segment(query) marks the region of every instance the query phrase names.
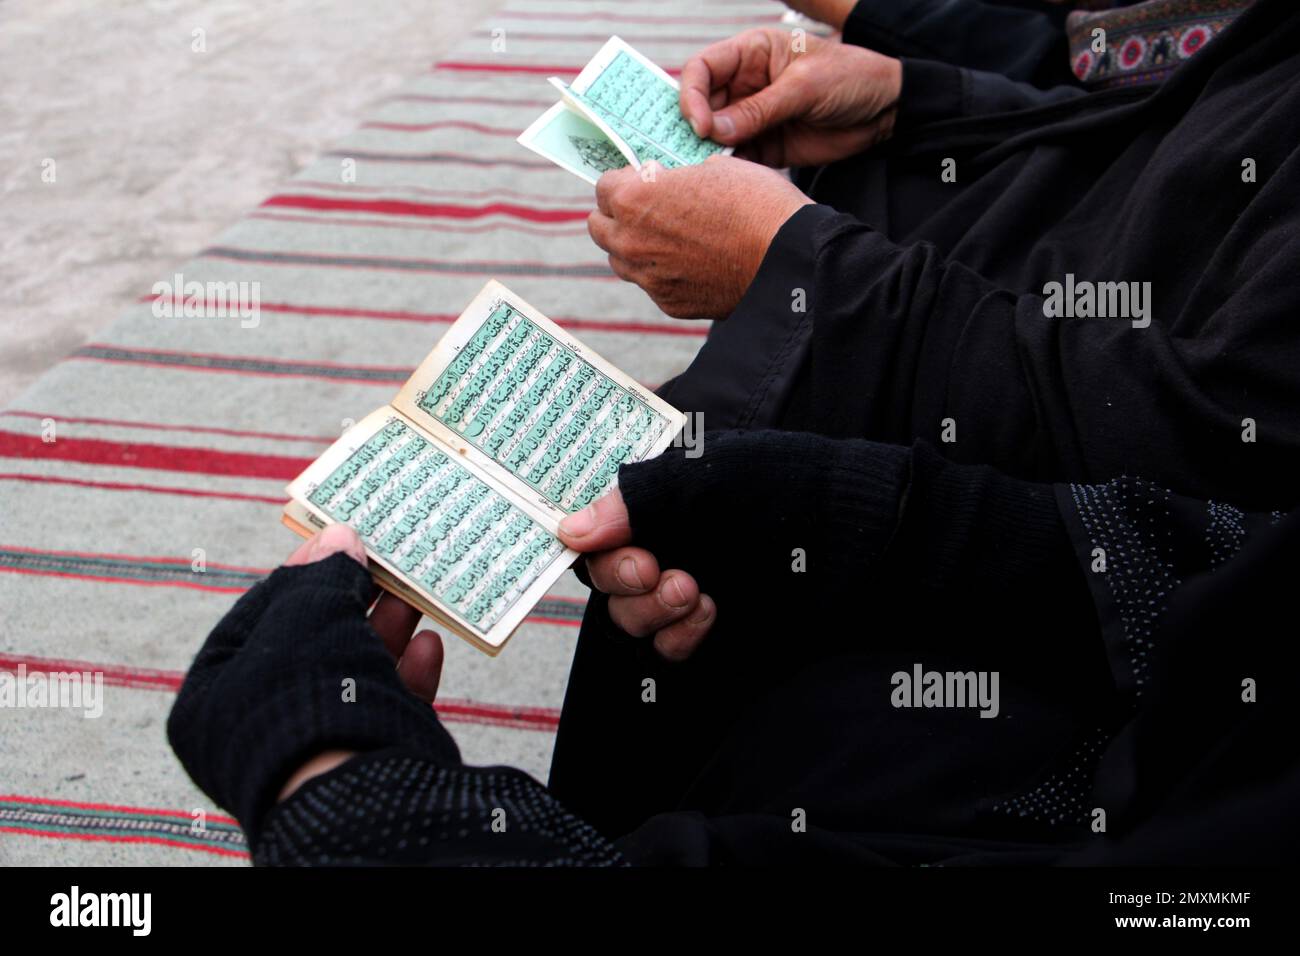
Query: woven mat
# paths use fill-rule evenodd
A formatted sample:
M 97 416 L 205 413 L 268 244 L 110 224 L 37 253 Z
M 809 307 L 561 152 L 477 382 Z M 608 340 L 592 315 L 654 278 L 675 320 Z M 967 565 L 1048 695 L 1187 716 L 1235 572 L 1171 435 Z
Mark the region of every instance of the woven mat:
M 484 281 L 495 276 L 645 384 L 655 385 L 684 368 L 703 340 L 704 325 L 670 321 L 637 289 L 614 278 L 585 231 L 591 188 L 519 146 L 513 138 L 555 99 L 546 76 L 570 77 L 615 32 L 672 72 L 697 48 L 752 25 L 777 23 L 782 7 L 772 2 L 515 1 L 402 91 L 372 106 L 353 135 L 331 146 L 274 195 L 177 271 L 185 282 L 256 282 L 261 319 L 157 317 L 149 288 L 126 315 L 45 375 L 0 417 L 0 672 L 103 674 L 103 715 L 95 719 L 69 708 L 0 709 L 0 864 L 247 864 L 248 852 L 238 827 L 194 788 L 165 743 L 165 720 L 184 671 L 209 629 L 240 593 L 282 560 L 297 540 L 278 524 L 284 485 L 337 436 L 345 424 L 386 403 Z M 438 710 L 470 763 L 511 763 L 545 779 L 585 592 L 569 575 L 548 597 L 499 658 L 491 660 L 450 637 Z

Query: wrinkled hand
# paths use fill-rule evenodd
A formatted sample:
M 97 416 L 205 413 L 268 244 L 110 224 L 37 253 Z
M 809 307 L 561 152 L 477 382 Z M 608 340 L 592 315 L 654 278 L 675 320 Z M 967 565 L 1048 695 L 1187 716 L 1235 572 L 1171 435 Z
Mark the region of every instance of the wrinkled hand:
M 603 174 L 597 184 L 597 207 L 588 218 L 588 230 L 595 243 L 609 254 L 610 267 L 620 277 L 641 287 L 664 313 L 677 318 L 723 319 L 733 311 L 752 281 L 775 234 L 788 218 L 810 200 L 782 175 L 758 165 L 730 157 L 715 156 L 700 165 L 668 170 L 653 164 L 653 179 L 630 166 Z
M 609 595 L 609 614 L 614 623 L 631 637 L 653 637 L 653 646 L 660 655 L 671 661 L 681 661 L 691 656 L 710 631 L 718 611 L 712 598 L 702 593 L 693 577 L 682 570 L 661 571 L 654 555 L 644 549 L 628 546 L 633 539 L 627 509 L 617 488 L 588 507 L 565 518 L 559 527 L 561 541 L 572 549 L 589 554 L 586 565 L 594 588 Z
M 892 132 L 896 105 L 901 89 L 901 61 L 857 46 L 800 34 L 804 52 L 795 50 L 795 35 L 787 31 L 767 28 L 750 30 L 706 48 L 687 62 L 681 76 L 680 109 L 698 135 L 739 148 L 737 153 L 774 167 L 821 165 L 854 155 L 887 138 Z

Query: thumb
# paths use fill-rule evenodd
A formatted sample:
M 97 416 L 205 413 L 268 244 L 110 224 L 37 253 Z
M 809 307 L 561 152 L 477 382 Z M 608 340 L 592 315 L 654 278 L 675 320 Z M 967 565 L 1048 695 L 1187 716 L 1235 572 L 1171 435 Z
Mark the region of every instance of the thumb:
M 566 546 L 581 552 L 601 551 L 628 544 L 632 538 L 628 513 L 620 491 L 616 488 L 586 508 L 565 517 L 559 525 L 559 537 Z
M 303 565 L 325 560 L 338 552 L 343 551 L 364 567 L 368 565 L 364 546 L 358 534 L 349 526 L 337 522 L 318 532 L 311 538 L 301 544 L 285 562 L 285 566 Z
M 734 145 L 746 142 L 773 128 L 783 124 L 804 111 L 804 105 L 794 84 L 779 78 L 776 82 L 749 96 L 739 100 L 714 113 L 712 126 L 713 136 L 716 140 L 727 145 Z

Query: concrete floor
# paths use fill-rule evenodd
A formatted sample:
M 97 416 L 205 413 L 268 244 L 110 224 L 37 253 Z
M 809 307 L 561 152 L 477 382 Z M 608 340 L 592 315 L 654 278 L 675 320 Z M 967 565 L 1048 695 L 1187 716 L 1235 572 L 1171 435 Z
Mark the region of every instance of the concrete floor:
M 25 386 L 61 357 L 87 341 L 176 264 L 194 253 L 331 140 L 351 130 L 362 107 L 426 68 L 473 25 L 504 5 L 504 0 L 104 0 L 10 0 L 0 6 L 0 356 L 0 407 L 12 402 Z M 207 52 L 192 49 L 201 28 Z

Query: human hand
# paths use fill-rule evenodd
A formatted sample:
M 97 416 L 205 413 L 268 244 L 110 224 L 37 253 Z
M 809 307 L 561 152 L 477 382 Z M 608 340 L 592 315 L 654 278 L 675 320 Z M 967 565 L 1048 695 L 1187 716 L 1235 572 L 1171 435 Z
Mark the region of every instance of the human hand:
M 753 29 L 707 47 L 688 61 L 681 74 L 680 108 L 698 135 L 739 148 L 738 153 L 773 167 L 823 165 L 855 154 L 887 138 L 892 132 L 896 104 L 901 90 L 902 62 L 864 48 L 806 35 L 797 36 L 804 52 L 796 50 L 796 36 L 779 28 Z
M 442 658 L 441 641 L 430 631 L 408 640 L 419 615 L 388 598 L 374 606 L 376 617 L 366 617 L 376 594 L 359 538 L 347 527 L 331 526 L 300 547 L 288 562 L 243 595 L 211 632 L 187 673 L 167 723 L 168 741 L 193 780 L 219 805 L 231 811 L 253 840 L 267 811 L 311 755 L 349 755 L 405 743 L 450 760 L 458 751 L 428 702 L 437 688 Z
M 775 234 L 795 211 L 812 201 L 776 171 L 732 157 L 715 156 L 698 165 L 667 170 L 655 164 L 649 177 L 630 167 L 607 172 L 598 181 L 596 193 L 598 208 L 589 215 L 588 230 L 595 244 L 608 253 L 611 268 L 620 277 L 641 287 L 664 313 L 677 318 L 722 319 L 734 310 L 752 281 Z
M 440 680 L 444 654 L 440 635 L 427 629 L 414 634 L 414 629 L 421 619 L 422 613 L 392 593 L 383 592 L 369 614 L 368 622 L 397 664 L 397 672 L 404 685 L 420 699 L 431 702 L 435 699 Z M 284 563 L 285 567 L 309 564 L 324 560 L 342 551 L 365 568 L 368 564 L 363 544 L 354 530 L 346 525 L 335 524 L 321 531 L 301 544 Z
M 421 612 L 390 592 L 383 592 L 368 617 L 369 624 L 397 663 L 397 673 L 403 684 L 419 698 L 432 703 L 438 690 L 444 657 L 444 649 L 439 634 L 430 630 L 414 631 L 422 616 Z M 365 567 L 367 558 L 359 536 L 347 525 L 332 525 L 301 544 L 283 564 L 287 567 L 309 564 L 323 560 L 342 551 Z M 310 779 L 330 771 L 357 754 L 346 750 L 328 750 L 314 757 L 293 773 L 278 795 L 277 800 L 283 801 Z
M 685 571 L 673 569 L 661 572 L 656 556 L 643 549 L 629 546 L 632 536 L 628 513 L 620 491 L 616 488 L 588 507 L 563 519 L 558 532 L 562 542 L 570 548 L 587 554 L 587 568 L 594 588 L 609 595 L 609 616 L 621 630 L 637 638 L 652 637 L 655 650 L 670 662 L 689 659 L 707 635 L 717 617 L 717 606 L 711 597 L 701 593 L 695 579 Z

